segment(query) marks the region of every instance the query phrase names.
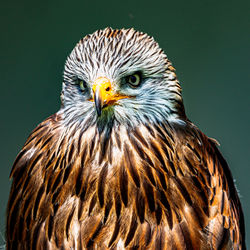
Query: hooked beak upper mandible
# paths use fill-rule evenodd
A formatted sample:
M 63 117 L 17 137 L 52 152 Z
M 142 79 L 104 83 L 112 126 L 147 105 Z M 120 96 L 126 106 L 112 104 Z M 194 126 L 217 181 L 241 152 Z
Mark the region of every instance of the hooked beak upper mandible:
M 95 106 L 96 107 L 97 115 L 100 116 L 102 112 L 102 109 L 109 105 L 110 105 L 114 104 L 117 100 L 129 97 L 127 96 L 116 94 L 115 94 L 112 88 L 111 82 L 108 78 L 104 77 L 99 77 L 94 81 L 92 89 L 93 89 Z

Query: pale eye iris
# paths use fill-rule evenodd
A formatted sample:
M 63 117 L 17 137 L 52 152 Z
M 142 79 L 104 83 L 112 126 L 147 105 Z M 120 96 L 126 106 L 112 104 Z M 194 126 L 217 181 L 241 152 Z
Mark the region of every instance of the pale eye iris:
M 127 81 L 131 86 L 136 87 L 140 84 L 141 80 L 141 78 L 139 74 L 135 74 L 131 75 L 127 77 Z
M 81 90 L 85 90 L 87 86 L 87 83 L 83 80 L 79 80 L 79 85 L 81 89 Z

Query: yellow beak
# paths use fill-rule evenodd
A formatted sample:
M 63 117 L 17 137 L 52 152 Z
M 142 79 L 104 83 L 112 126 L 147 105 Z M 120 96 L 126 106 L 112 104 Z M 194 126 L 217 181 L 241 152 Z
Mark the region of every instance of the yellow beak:
M 112 87 L 110 80 L 105 77 L 99 77 L 101 78 L 97 78 L 93 84 L 94 101 L 95 103 L 96 109 L 98 116 L 100 116 L 103 108 L 104 108 L 115 103 L 116 101 L 120 99 L 126 98 L 129 96 L 125 96 L 117 94 L 114 93 Z

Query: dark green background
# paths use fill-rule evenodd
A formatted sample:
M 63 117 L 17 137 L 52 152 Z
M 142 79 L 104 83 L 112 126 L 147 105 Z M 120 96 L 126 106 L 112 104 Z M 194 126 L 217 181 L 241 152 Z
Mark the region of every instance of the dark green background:
M 250 233 L 250 135 L 249 131 L 250 125 L 249 41 L 249 1 L 212 0 L 198 1 L 183 0 L 161 1 L 157 0 L 151 1 L 64 1 L 60 0 L 48 1 L 15 1 L 1 2 L 0 13 L 1 38 L 0 43 L 1 56 L 0 63 L 0 95 L 1 119 L 0 123 L 1 143 L 1 180 L 0 232 L 4 235 L 5 213 L 10 184 L 8 177 L 13 161 L 33 128 L 44 119 L 58 110 L 60 106 L 60 96 L 63 66 L 66 57 L 80 38 L 87 34 L 108 26 L 115 28 L 130 27 L 146 32 L 154 37 L 165 51 L 175 67 L 183 88 L 184 101 L 188 117 L 209 136 L 217 139 L 221 145 L 220 149 L 230 165 L 240 193 L 245 215 L 247 235 Z

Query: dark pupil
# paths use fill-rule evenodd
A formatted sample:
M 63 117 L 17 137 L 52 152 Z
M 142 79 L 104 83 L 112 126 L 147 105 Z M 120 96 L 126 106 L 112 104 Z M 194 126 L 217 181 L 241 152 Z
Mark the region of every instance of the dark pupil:
M 130 75 L 130 79 L 131 83 L 135 83 L 137 79 L 136 77 L 132 75 L 131 77 Z
M 79 80 L 79 83 L 83 82 L 82 83 L 83 87 L 86 88 L 86 82 L 83 80 Z

